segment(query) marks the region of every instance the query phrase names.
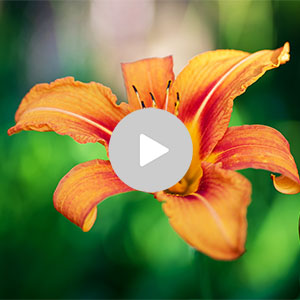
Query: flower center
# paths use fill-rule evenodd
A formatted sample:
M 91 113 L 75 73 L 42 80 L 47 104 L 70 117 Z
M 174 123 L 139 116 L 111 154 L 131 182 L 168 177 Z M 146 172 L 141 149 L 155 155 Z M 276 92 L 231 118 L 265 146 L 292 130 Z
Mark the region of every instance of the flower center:
M 201 162 L 198 155 L 199 151 L 199 146 L 193 144 L 193 156 L 191 164 L 188 170 L 183 178 L 177 183 L 166 191 L 166 192 L 174 194 L 187 195 L 196 192 L 198 188 L 200 180 L 201 180 L 203 173 L 201 166 Z M 193 129 L 192 124 L 185 124 L 190 133 L 192 141 L 199 140 L 197 134 L 199 133 Z M 168 84 L 166 90 L 166 98 L 163 107 L 166 110 L 168 110 L 169 93 L 171 82 L 172 81 L 168 81 Z M 178 116 L 180 100 L 180 96 L 178 92 L 176 94 L 176 100 L 174 104 L 175 108 L 174 109 L 174 115 Z M 142 109 L 146 108 L 145 102 L 141 99 L 138 91 L 134 84 L 132 85 Z M 152 107 L 157 108 L 157 103 L 153 94 L 149 91 L 152 101 Z
M 195 192 L 198 190 L 199 184 L 203 174 L 203 171 L 201 167 L 201 163 L 200 161 L 197 165 L 193 159 L 189 169 L 183 178 L 177 183 L 166 191 L 166 192 L 174 194 L 183 195 L 187 195 Z
M 199 131 L 193 126 L 192 122 L 188 122 L 185 124 L 190 134 L 191 138 L 193 142 L 193 155 L 191 163 L 189 168 L 184 177 L 176 184 L 167 190 L 167 192 L 175 194 L 186 195 L 196 192 L 198 189 L 200 181 L 203 175 L 203 171 L 201 167 L 201 161 L 199 156 L 200 148 L 200 142 L 194 142 L 196 141 L 200 141 L 199 135 Z
M 201 167 L 199 169 L 196 175 L 195 173 L 194 176 L 189 176 L 185 175 L 180 181 L 166 191 L 168 193 L 180 195 L 184 195 L 183 196 L 191 194 L 196 192 L 198 188 L 203 172 Z

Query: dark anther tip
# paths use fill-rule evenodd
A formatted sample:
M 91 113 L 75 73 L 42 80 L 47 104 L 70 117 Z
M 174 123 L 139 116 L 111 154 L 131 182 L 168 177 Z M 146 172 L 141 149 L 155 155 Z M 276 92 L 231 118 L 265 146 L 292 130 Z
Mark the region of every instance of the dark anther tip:
M 136 85 L 132 85 L 133 88 L 136 94 L 138 92 L 135 86 Z
M 153 101 L 155 101 L 155 99 L 152 93 L 150 91 L 149 93 Z
M 168 81 L 167 89 L 169 89 L 171 84 L 171 80 Z

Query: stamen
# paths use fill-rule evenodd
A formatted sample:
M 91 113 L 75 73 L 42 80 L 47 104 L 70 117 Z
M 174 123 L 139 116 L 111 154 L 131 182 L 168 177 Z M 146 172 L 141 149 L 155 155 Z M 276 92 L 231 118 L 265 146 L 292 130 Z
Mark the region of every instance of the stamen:
M 166 91 L 166 95 L 165 106 L 165 110 L 167 110 L 168 106 L 169 95 L 169 91 L 171 83 L 171 79 L 170 81 L 169 79 Z
M 155 109 L 156 105 L 156 102 L 154 97 L 152 93 L 150 92 L 151 99 L 152 99 L 153 106 Z
M 175 109 L 174 113 L 177 117 L 178 116 L 178 112 L 180 100 L 179 94 L 177 91 L 177 101 L 175 103 Z
M 139 102 L 140 102 L 141 108 L 145 108 L 145 104 L 144 103 L 140 98 L 139 94 L 135 86 L 136 85 L 132 85 L 132 86 L 134 90 L 134 92 L 135 92 Z

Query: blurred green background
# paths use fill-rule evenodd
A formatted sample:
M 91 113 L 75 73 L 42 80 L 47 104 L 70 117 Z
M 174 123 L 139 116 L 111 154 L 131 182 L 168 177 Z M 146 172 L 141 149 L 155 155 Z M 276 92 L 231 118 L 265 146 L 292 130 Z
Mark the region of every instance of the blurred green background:
M 231 48 L 249 51 L 281 47 L 285 41 L 291 42 L 291 61 L 278 69 L 269 72 L 236 100 L 231 125 L 250 124 L 265 124 L 280 130 L 290 142 L 293 155 L 300 166 L 300 119 L 299 99 L 300 61 L 300 1 L 114 1 L 0 1 L 0 93 L 1 117 L 0 154 L 1 158 L 0 207 L 0 298 L 9 298 L 223 298 L 249 299 L 256 298 L 300 298 L 299 278 L 300 262 L 298 231 L 298 221 L 300 209 L 300 196 L 281 195 L 273 188 L 268 171 L 247 170 L 242 172 L 253 184 L 253 200 L 248 211 L 248 228 L 247 251 L 240 259 L 232 262 L 215 261 L 195 251 L 179 238 L 169 225 L 160 205 L 152 196 L 138 192 L 112 197 L 100 205 L 98 218 L 90 233 L 84 233 L 55 210 L 52 201 L 52 195 L 59 180 L 76 164 L 93 159 L 106 157 L 102 145 L 79 145 L 70 138 L 50 133 L 26 132 L 10 137 L 5 133 L 14 123 L 14 114 L 23 96 L 36 83 L 52 81 L 57 78 L 71 75 L 84 82 L 97 81 L 111 87 L 121 101 L 127 101 L 119 63 L 151 56 L 162 56 L 173 54 L 176 74 L 186 64 L 189 58 L 203 51 L 219 48 Z

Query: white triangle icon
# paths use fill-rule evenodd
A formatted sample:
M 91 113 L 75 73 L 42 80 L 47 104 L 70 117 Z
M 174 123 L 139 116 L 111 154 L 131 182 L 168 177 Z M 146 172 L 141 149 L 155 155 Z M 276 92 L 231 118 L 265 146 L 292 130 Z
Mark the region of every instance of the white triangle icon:
M 169 152 L 169 149 L 151 138 L 143 134 L 140 134 L 140 167 L 146 166 L 146 165 L 160 157 L 165 154 Z

